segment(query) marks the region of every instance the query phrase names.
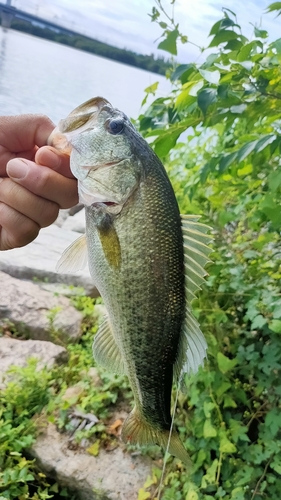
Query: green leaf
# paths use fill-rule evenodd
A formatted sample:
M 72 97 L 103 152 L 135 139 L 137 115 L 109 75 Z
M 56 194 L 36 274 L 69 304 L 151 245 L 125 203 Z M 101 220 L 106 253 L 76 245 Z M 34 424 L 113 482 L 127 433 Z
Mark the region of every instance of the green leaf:
M 275 408 L 272 408 L 267 414 L 265 418 L 265 425 L 269 428 L 271 433 L 274 438 L 281 428 L 280 413 L 279 409 Z
M 219 399 L 228 389 L 232 388 L 231 387 L 231 383 L 225 381 L 223 382 L 222 382 L 216 390 L 215 393 Z
M 276 333 L 281 333 L 281 320 L 273 319 L 269 324 L 269 329 Z
M 275 134 L 271 134 L 265 136 L 258 141 L 254 149 L 255 152 L 259 152 L 263 150 L 266 146 L 270 144 L 276 139 L 276 135 Z
M 166 156 L 169 153 L 170 149 L 174 147 L 176 143 L 178 138 L 183 131 L 185 129 L 181 128 L 178 131 L 178 129 L 174 131 L 169 131 L 158 138 L 156 140 L 154 144 L 154 147 L 156 154 L 162 158 Z
M 281 185 L 281 170 L 277 170 L 270 173 L 268 179 L 268 183 L 270 190 L 274 192 L 278 190 L 278 189 Z
M 270 45 L 270 48 L 274 48 L 277 52 L 277 54 L 281 54 L 281 38 L 279 38 Z
M 235 17 L 236 17 L 236 16 L 235 12 L 229 9 L 230 8 L 223 7 L 222 9 L 224 13 L 227 17 L 229 20 L 228 14 L 227 16 L 227 12 L 228 12 Z M 240 29 L 240 26 L 239 27 Z
M 219 162 L 219 172 L 220 174 L 224 173 L 231 164 L 236 160 L 237 156 L 237 152 L 236 151 L 227 155 L 223 156 Z
M 229 440 L 225 434 L 226 433 L 222 433 L 222 438 L 221 436 L 220 442 L 219 451 L 223 453 L 235 453 L 237 450 L 236 446 Z
M 240 40 L 236 39 L 232 40 L 230 40 L 225 46 L 225 50 L 235 51 L 239 51 L 242 48 L 243 44 Z
M 237 56 L 237 61 L 239 62 L 243 61 L 248 60 L 253 48 L 256 46 L 256 42 L 254 41 L 251 42 L 243 46 L 239 52 Z
M 150 93 L 154 94 L 156 91 L 158 87 L 159 83 L 160 82 L 155 82 L 144 90 L 146 93 Z
M 140 488 L 140 490 L 138 492 L 138 500 L 146 500 L 151 499 L 151 497 L 150 493 L 146 491 L 142 488 Z
M 276 229 L 280 229 L 281 221 L 281 206 L 275 202 L 270 193 L 267 193 L 261 201 L 259 205 L 259 206 L 261 210 L 268 218 Z
M 281 475 L 281 463 L 277 461 L 278 459 L 271 462 L 270 467 L 276 472 L 280 475 Z
M 171 80 L 172 82 L 178 80 L 183 74 L 189 70 L 194 68 L 194 65 L 192 64 L 180 64 L 172 74 L 171 76 Z
M 217 355 L 217 359 L 219 370 L 224 374 L 233 369 L 238 363 L 238 362 L 237 358 L 231 359 L 230 359 L 223 354 L 224 353 L 219 352 Z
M 217 431 L 215 427 L 212 424 L 210 419 L 206 419 L 204 423 L 203 432 L 204 439 L 205 438 L 209 438 L 216 437 L 217 435 Z
M 207 82 L 218 85 L 220 78 L 220 72 L 217 70 L 213 71 L 209 71 L 202 69 L 198 68 L 200 73 Z
M 168 52 L 174 55 L 177 55 L 177 44 L 176 46 L 177 39 L 179 35 L 179 32 L 176 28 L 175 30 L 167 32 L 166 37 L 158 46 L 158 49 L 160 49 Z
M 228 42 L 228 41 L 237 39 L 239 36 L 236 32 L 228 30 L 223 30 L 221 31 L 215 35 L 213 39 L 209 45 L 209 48 L 217 46 L 221 44 L 222 43 Z
M 185 496 L 185 500 L 198 500 L 199 498 L 197 492 L 193 489 L 194 490 L 189 489 L 186 498 Z
M 224 402 L 223 407 L 225 408 L 230 408 L 228 407 L 235 408 L 238 406 L 234 400 L 230 395 L 226 394 L 223 399 Z
M 209 401 L 205 401 L 204 404 L 204 411 L 206 418 L 210 418 L 211 414 L 211 411 L 215 408 L 215 404 L 213 402 Z
M 34 477 L 31 473 L 28 473 L 25 478 L 25 481 L 34 481 L 35 478 Z
M 90 455 L 97 456 L 99 454 L 100 448 L 100 441 L 98 438 L 91 446 L 86 449 L 86 450 Z
M 277 10 L 281 10 L 281 2 L 275 2 L 271 4 L 268 7 L 266 12 L 272 12 Z
M 212 27 L 209 33 L 209 36 L 216 35 L 220 30 L 221 24 L 223 20 L 224 19 L 217 21 Z
M 268 32 L 266 30 L 262 30 L 256 27 L 254 27 L 254 33 L 257 38 L 267 38 L 268 36 Z
M 265 319 L 262 315 L 257 315 L 253 320 L 251 326 L 251 330 L 260 329 L 267 323 L 266 317 Z
M 255 148 L 258 142 L 258 140 L 257 140 L 246 143 L 244 146 L 243 145 L 237 153 L 237 161 L 240 162 L 246 158 Z
M 198 95 L 197 99 L 199 108 L 201 109 L 204 115 L 206 115 L 207 110 L 209 106 L 217 100 L 217 89 L 207 88 L 199 92 Z

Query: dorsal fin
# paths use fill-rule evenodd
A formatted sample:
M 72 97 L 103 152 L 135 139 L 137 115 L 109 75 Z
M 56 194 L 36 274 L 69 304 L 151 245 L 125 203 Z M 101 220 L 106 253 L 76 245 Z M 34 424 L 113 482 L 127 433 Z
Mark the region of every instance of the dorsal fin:
M 205 234 L 212 228 L 198 222 L 199 216 L 189 215 L 181 215 L 184 251 L 185 278 L 186 306 L 185 320 L 183 325 L 177 359 L 175 365 L 175 375 L 179 380 L 184 373 L 196 372 L 206 356 L 207 344 L 199 325 L 192 312 L 190 303 L 195 296 L 195 293 L 200 289 L 200 285 L 204 282 L 204 278 L 207 274 L 204 267 L 209 260 L 208 256 L 211 251 L 208 245 L 212 239 L 211 235 Z

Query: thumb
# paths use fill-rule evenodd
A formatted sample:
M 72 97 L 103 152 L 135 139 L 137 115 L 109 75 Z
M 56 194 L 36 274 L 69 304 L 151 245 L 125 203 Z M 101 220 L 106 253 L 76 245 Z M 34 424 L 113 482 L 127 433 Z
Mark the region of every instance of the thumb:
M 66 177 L 70 178 L 74 178 L 71 172 L 70 167 L 70 160 L 69 155 L 67 155 L 58 151 L 54 148 L 49 146 L 45 146 L 38 149 L 35 156 L 35 162 L 40 165 L 48 167 Z

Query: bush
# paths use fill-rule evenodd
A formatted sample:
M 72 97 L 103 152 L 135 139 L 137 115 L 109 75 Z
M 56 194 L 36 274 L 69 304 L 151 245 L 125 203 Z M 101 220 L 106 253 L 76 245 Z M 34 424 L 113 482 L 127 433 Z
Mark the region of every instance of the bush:
M 280 382 L 281 358 L 280 230 L 281 216 L 280 190 L 281 184 L 280 154 L 281 148 L 281 38 L 269 44 L 267 31 L 254 27 L 251 41 L 243 35 L 235 14 L 223 8 L 223 17 L 215 23 L 210 32 L 209 54 L 203 64 L 183 64 L 176 66 L 168 76 L 175 86 L 169 97 L 156 99 L 145 113 L 139 117 L 139 128 L 165 164 L 173 183 L 183 213 L 200 213 L 202 220 L 214 228 L 215 244 L 208 282 L 193 306 L 209 345 L 209 357 L 205 368 L 197 376 L 187 379 L 187 395 L 180 398 L 176 421 L 195 464 L 190 476 L 171 462 L 161 499 L 209 500 L 222 498 L 226 500 L 270 500 L 279 498 L 281 489 L 281 386 Z M 157 1 L 158 8 L 153 9 L 152 18 L 165 30 L 159 47 L 175 55 L 177 42 L 187 40 L 171 17 L 169 26 L 162 20 L 163 8 L 161 2 Z M 281 2 L 277 2 L 267 9 L 281 11 Z M 146 93 L 153 93 L 157 85 L 152 85 Z

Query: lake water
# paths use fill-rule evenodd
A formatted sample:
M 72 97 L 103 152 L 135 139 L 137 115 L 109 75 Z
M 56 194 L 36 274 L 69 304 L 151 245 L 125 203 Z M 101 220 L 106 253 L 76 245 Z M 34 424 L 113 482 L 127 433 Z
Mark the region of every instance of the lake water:
M 12 115 L 24 113 L 42 113 L 47 115 L 56 123 L 67 115 L 74 107 L 95 96 L 102 96 L 109 100 L 113 106 L 123 110 L 129 117 L 137 118 L 141 110 L 140 106 L 145 94 L 143 89 L 159 80 L 159 90 L 156 97 L 167 95 L 171 89 L 170 84 L 165 77 L 107 59 L 43 39 L 35 37 L 14 30 L 5 30 L 0 26 L 0 115 Z

